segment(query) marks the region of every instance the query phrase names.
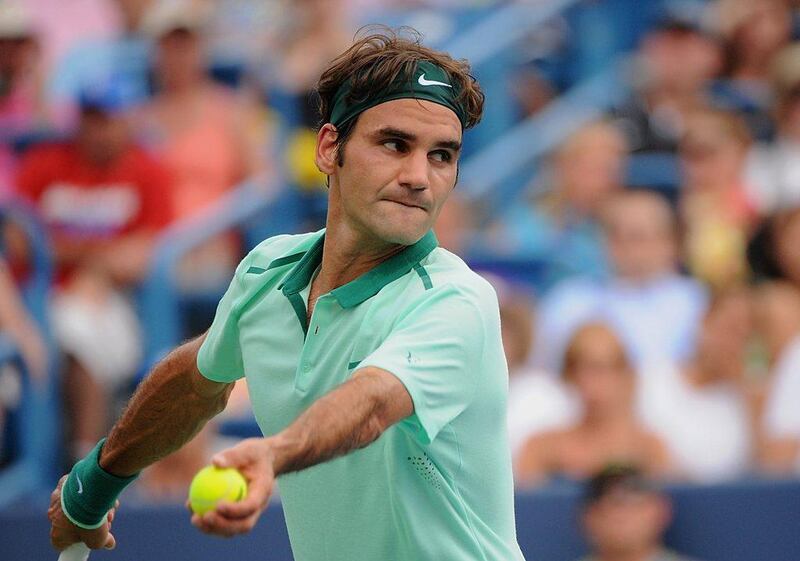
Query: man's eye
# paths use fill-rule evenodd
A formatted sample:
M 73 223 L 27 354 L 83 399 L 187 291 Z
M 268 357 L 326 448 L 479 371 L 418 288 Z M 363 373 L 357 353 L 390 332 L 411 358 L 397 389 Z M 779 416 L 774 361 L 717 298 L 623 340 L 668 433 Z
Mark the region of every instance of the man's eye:
M 431 153 L 431 157 L 436 161 L 446 163 L 452 161 L 452 156 L 449 152 L 445 151 L 436 151 Z
M 395 140 L 388 140 L 382 144 L 389 149 L 389 150 L 399 152 L 403 151 L 404 147 L 403 143 L 399 141 Z

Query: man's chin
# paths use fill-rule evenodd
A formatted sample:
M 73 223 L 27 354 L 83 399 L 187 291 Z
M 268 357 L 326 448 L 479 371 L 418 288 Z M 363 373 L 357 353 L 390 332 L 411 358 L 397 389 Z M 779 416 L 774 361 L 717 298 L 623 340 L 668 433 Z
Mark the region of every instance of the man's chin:
M 380 232 L 379 237 L 388 243 L 397 244 L 408 246 L 415 244 L 427 233 L 428 229 L 411 229 L 407 228 L 389 229 L 384 229 Z

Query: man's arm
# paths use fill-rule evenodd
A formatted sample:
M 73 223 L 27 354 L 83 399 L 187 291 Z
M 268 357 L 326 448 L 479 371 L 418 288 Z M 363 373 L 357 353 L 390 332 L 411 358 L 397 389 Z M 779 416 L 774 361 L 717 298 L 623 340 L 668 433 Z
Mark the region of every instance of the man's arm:
M 123 476 L 132 475 L 176 450 L 195 436 L 208 420 L 223 410 L 233 387 L 233 383 L 219 383 L 206 379 L 197 369 L 197 355 L 205 336 L 201 336 L 177 348 L 158 364 L 138 388 L 122 416 L 112 429 L 103 449 L 100 459 L 101 467 L 114 475 Z
M 271 437 L 248 439 L 214 457 L 213 462 L 220 467 L 235 467 L 243 473 L 250 483 L 247 499 L 236 503 L 222 503 L 214 510 L 201 517 L 194 515 L 191 522 L 205 532 L 229 536 L 249 531 L 255 524 L 261 512 L 266 506 L 277 476 L 316 465 L 366 446 L 375 441 L 387 428 L 412 414 L 414 410 L 412 399 L 402 382 L 391 373 L 375 367 L 367 367 L 356 372 L 351 379 L 315 402 L 285 430 Z
M 197 353 L 204 339 L 203 335 L 177 348 L 157 365 L 136 391 L 123 415 L 113 428 L 102 449 L 98 462 L 102 469 L 113 476 L 122 477 L 132 476 L 151 464 L 178 449 L 198 432 L 210 418 L 223 409 L 234 384 L 215 383 L 202 376 L 196 366 Z M 114 508 L 110 512 L 107 521 L 96 529 L 83 529 L 72 523 L 63 512 L 61 492 L 66 480 L 65 476 L 52 494 L 49 515 L 51 522 L 51 540 L 56 549 L 62 549 L 79 540 L 94 548 L 107 547 L 114 544 L 109 528 Z
M 274 454 L 276 476 L 310 467 L 366 446 L 373 442 L 389 427 L 413 413 L 413 403 L 409 394 L 400 380 L 390 373 L 374 367 L 367 367 L 355 373 L 353 378 L 316 402 L 286 429 L 270 440 L 270 447 Z

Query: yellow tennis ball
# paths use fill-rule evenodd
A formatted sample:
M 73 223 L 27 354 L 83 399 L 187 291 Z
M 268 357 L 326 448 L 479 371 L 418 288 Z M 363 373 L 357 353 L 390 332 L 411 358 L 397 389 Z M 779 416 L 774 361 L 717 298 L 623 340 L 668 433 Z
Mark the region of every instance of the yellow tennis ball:
M 244 499 L 247 494 L 247 481 L 239 471 L 233 468 L 218 468 L 214 466 L 207 466 L 199 471 L 192 480 L 189 491 L 189 499 L 191 508 L 194 513 L 201 515 L 215 508 L 217 503 L 222 500 L 235 502 Z

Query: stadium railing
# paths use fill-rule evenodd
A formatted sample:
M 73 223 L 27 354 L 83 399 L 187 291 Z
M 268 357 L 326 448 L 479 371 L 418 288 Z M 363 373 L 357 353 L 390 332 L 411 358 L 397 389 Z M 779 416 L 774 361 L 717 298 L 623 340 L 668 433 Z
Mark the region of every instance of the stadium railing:
M 39 462 L 41 445 L 37 428 L 41 420 L 40 396 L 35 391 L 25 363 L 17 347 L 9 337 L 0 334 L 0 378 L 4 387 L 4 393 L 18 390 L 18 396 L 13 404 L 5 411 L 4 426 L 5 437 L 2 444 L 10 462 L 0 470 L 0 509 L 21 497 L 38 489 L 44 480 L 41 466 Z
M 59 459 L 61 452 L 57 431 L 60 405 L 57 370 L 57 355 L 49 326 L 47 304 L 51 286 L 53 266 L 48 239 L 41 224 L 33 211 L 21 203 L 4 203 L 0 209 L 0 213 L 5 221 L 13 223 L 24 233 L 28 244 L 30 272 L 22 288 L 22 296 L 46 344 L 49 355 L 47 377 L 43 384 L 34 384 L 30 379 L 27 368 L 16 346 L 6 337 L 0 337 L 0 367 L 10 367 L 18 374 L 21 384 L 22 396 L 13 418 L 16 428 L 12 436 L 16 448 L 13 462 L 0 471 L 0 508 L 19 497 L 50 483 L 58 475 Z
M 145 345 L 144 352 L 146 367 L 153 363 L 182 340 L 184 336 L 181 313 L 182 303 L 190 305 L 198 300 L 213 301 L 219 298 L 226 287 L 222 286 L 208 293 L 183 295 L 178 287 L 175 276 L 179 262 L 188 252 L 217 235 L 240 226 L 255 217 L 270 222 L 269 210 L 281 195 L 272 185 L 280 183 L 274 179 L 269 182 L 250 180 L 233 189 L 219 201 L 197 216 L 181 221 L 170 227 L 161 235 L 155 247 L 148 274 L 140 289 L 140 310 L 143 327 Z M 281 223 L 276 217 L 274 224 Z
M 530 178 L 536 167 L 537 161 L 554 149 L 570 135 L 587 123 L 602 116 L 609 107 L 622 100 L 628 90 L 623 79 L 628 62 L 613 62 L 594 76 L 577 85 L 551 103 L 540 112 L 520 122 L 496 141 L 482 149 L 464 162 L 461 168 L 461 194 L 472 201 L 480 203 L 485 218 L 494 217 L 516 201 L 528 183 L 514 179 Z
M 513 127 L 519 118 L 518 112 L 512 91 L 513 86 L 512 73 L 520 63 L 519 54 L 515 49 L 522 39 L 553 18 L 573 6 L 579 4 L 579 0 L 550 0 L 545 2 L 527 3 L 514 3 L 487 11 L 485 18 L 453 35 L 451 39 L 439 46 L 456 58 L 464 58 L 468 60 L 486 96 L 483 119 L 465 139 L 464 155 L 468 155 L 498 139 Z

